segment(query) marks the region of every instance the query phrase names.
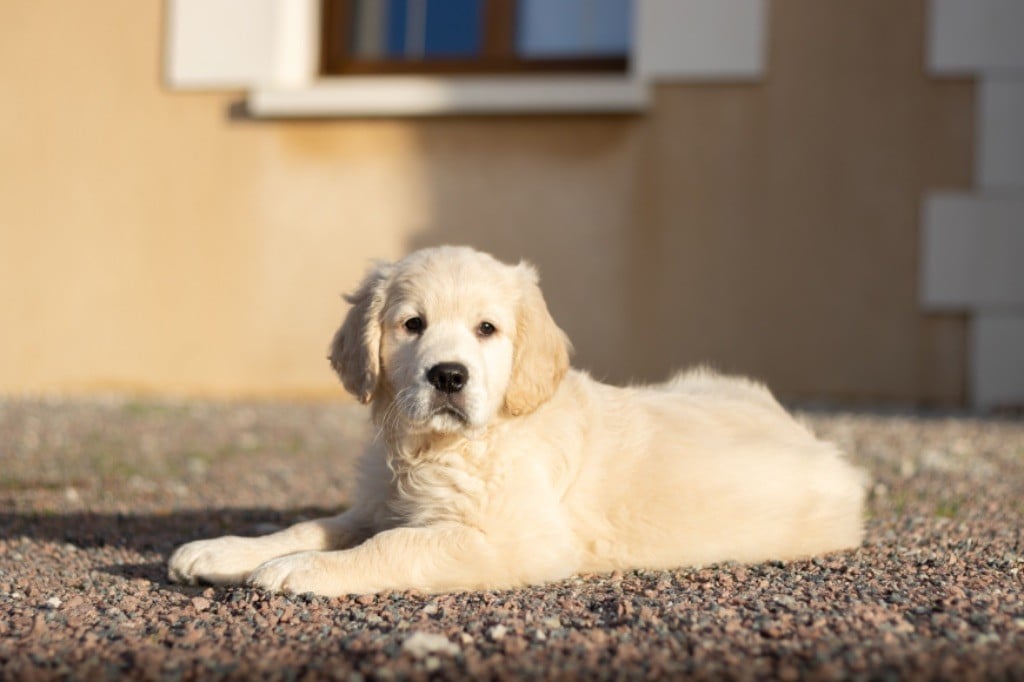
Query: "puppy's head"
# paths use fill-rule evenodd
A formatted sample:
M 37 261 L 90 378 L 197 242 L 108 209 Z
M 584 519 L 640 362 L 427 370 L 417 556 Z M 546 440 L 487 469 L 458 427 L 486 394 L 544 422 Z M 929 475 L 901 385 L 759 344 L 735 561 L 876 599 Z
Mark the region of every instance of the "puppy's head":
M 416 252 L 396 264 L 379 264 L 347 300 L 353 305 L 332 343 L 330 358 L 346 389 L 365 402 L 375 401 L 375 413 L 389 425 L 441 434 L 485 426 L 498 415 L 515 416 L 530 413 L 551 397 L 568 368 L 570 343 L 552 320 L 539 289 L 536 271 L 529 265 L 508 266 L 485 254 L 461 247 L 442 247 Z

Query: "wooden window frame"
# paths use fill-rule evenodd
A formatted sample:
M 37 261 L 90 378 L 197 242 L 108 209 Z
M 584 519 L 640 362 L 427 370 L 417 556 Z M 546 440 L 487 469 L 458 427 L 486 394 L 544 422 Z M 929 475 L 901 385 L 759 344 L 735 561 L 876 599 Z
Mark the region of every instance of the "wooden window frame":
M 320 73 L 325 76 L 364 75 L 410 75 L 421 74 L 444 75 L 607 73 L 625 73 L 628 69 L 629 61 L 627 56 L 595 56 L 591 57 L 525 59 L 515 55 L 514 32 L 517 0 L 488 0 L 484 13 L 483 45 L 480 56 L 464 58 L 434 58 L 416 61 L 388 59 L 370 61 L 355 59 L 350 50 L 350 27 L 347 19 L 352 16 L 353 0 L 321 0 L 321 30 Z

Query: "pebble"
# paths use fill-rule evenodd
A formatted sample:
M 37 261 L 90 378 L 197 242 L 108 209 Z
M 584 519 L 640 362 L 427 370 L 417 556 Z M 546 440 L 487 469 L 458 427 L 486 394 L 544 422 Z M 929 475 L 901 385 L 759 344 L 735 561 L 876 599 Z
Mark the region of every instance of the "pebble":
M 460 648 L 443 635 L 424 632 L 415 632 L 404 640 L 401 649 L 416 658 L 422 658 L 430 654 L 437 654 L 456 655 L 460 653 Z

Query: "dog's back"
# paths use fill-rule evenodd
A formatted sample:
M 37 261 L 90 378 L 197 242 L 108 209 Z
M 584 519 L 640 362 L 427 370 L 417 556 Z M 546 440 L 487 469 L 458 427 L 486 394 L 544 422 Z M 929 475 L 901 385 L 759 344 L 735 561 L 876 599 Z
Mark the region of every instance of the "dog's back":
M 582 374 L 568 378 L 570 384 L 579 380 L 590 385 L 591 413 L 598 417 L 580 454 L 584 460 L 565 500 L 582 538 L 587 570 L 703 564 L 726 560 L 751 561 L 800 557 L 858 546 L 862 536 L 863 479 L 859 471 L 850 465 L 832 444 L 819 440 L 785 411 L 765 388 L 749 380 L 718 376 L 705 369 L 678 376 L 668 383 L 646 388 L 619 389 L 599 384 Z

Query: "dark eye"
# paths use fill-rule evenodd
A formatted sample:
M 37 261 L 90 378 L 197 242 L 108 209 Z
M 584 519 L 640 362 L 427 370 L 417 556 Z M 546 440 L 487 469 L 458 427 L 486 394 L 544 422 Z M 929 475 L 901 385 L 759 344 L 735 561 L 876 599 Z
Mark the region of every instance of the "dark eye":
M 477 331 L 478 335 L 482 337 L 488 337 L 495 333 L 496 329 L 492 323 L 484 321 L 480 324 Z
M 420 317 L 413 317 L 405 321 L 404 325 L 405 329 L 411 333 L 418 334 L 422 332 L 425 327 L 425 321 Z

